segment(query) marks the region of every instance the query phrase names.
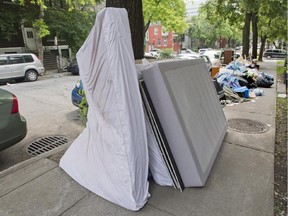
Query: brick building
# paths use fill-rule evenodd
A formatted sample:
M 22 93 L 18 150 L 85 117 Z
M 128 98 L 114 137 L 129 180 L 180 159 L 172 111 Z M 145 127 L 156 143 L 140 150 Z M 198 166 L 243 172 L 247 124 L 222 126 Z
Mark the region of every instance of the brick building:
M 162 27 L 161 24 L 151 24 L 148 29 L 146 33 L 146 47 L 145 51 L 148 52 L 152 49 L 165 49 L 169 48 L 173 50 L 174 52 L 178 52 L 181 48 L 181 43 L 177 42 L 175 42 L 175 37 L 178 35 L 174 35 L 173 32 L 169 32 L 165 30 L 166 29 Z

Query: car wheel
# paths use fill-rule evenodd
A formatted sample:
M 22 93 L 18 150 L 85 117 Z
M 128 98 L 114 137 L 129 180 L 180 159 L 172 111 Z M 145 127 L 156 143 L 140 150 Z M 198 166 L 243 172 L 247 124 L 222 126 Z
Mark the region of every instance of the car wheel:
M 26 73 L 25 77 L 25 81 L 30 81 L 28 82 L 36 81 L 38 78 L 38 73 L 36 71 L 32 70 L 28 70 Z
M 271 56 L 269 55 L 265 58 L 270 59 L 271 59 Z

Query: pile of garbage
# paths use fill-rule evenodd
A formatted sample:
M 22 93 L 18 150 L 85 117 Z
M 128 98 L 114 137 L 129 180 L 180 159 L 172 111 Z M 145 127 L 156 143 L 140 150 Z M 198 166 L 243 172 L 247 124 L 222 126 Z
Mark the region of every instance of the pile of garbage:
M 254 60 L 250 63 L 246 60 L 241 57 L 236 60 L 237 61 L 232 62 L 225 67 L 220 69 L 219 73 L 216 74 L 214 78 L 222 87 L 224 91 L 226 100 L 230 100 L 237 103 L 249 100 L 249 99 L 253 99 L 264 94 L 264 90 L 257 87 L 270 88 L 274 83 L 274 78 L 272 75 L 261 72 L 258 63 L 257 65 L 257 60 Z

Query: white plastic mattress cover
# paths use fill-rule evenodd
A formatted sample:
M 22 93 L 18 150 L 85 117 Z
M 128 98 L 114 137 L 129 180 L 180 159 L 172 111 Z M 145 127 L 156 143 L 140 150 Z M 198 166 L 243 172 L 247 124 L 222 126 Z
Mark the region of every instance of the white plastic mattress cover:
M 171 177 L 168 172 L 168 170 L 166 166 L 159 147 L 150 122 L 149 121 L 148 115 L 144 107 L 143 107 L 146 124 L 147 139 L 148 143 L 149 161 L 149 168 L 155 182 L 157 184 L 161 186 L 172 186 L 173 184 Z M 152 67 L 154 66 L 145 59 L 141 59 L 141 63 L 136 64 L 136 68 L 138 77 L 139 80 L 143 78 L 142 73 L 144 70 Z
M 97 13 L 96 22 L 85 42 L 77 54 L 77 60 L 79 65 L 80 77 L 83 83 L 84 88 L 89 106 L 86 128 L 72 144 L 65 153 L 60 162 L 60 166 L 74 179 L 83 186 L 100 196 L 112 202 L 130 210 L 138 210 L 145 205 L 149 196 L 148 190 L 149 184 L 147 179 L 148 175 L 148 152 L 144 113 L 142 105 L 132 47 L 131 37 L 127 12 L 125 9 L 115 8 L 106 8 Z

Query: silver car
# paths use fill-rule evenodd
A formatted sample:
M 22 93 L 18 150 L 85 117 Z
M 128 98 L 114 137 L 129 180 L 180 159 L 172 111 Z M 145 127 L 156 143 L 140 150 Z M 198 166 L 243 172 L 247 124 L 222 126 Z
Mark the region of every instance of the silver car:
M 175 57 L 177 58 L 184 59 L 196 59 L 200 58 L 204 59 L 205 62 L 208 70 L 208 72 L 212 73 L 211 72 L 212 68 L 212 64 L 208 56 L 204 55 L 196 54 L 187 53 L 183 54 L 179 54 Z
M 42 62 L 38 59 L 36 55 L 31 53 L 24 53 L 22 54 L 4 54 L 0 55 L 0 81 L 7 80 L 16 80 L 35 81 L 37 80 L 39 75 L 43 75 L 45 71 Z

